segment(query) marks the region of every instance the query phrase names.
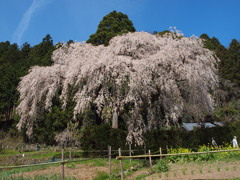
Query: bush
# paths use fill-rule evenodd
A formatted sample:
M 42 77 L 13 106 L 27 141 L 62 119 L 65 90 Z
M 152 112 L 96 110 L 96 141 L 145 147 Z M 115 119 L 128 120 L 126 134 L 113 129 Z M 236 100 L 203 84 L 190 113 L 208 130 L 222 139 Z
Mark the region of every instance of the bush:
M 4 151 L 3 146 L 0 142 L 0 153 L 3 153 Z
M 156 171 L 159 172 L 167 172 L 169 169 L 169 165 L 167 160 L 165 159 L 160 159 L 162 160 L 158 160 L 156 166 Z
M 182 155 L 180 156 L 172 156 L 166 157 L 172 162 L 181 162 L 190 161 L 192 160 L 192 156 L 186 155 Z M 169 150 L 168 148 L 168 153 L 171 154 L 186 153 L 190 153 L 191 151 L 190 149 L 180 148 L 176 149 L 170 148 Z
M 122 148 L 123 150 L 126 145 L 126 140 L 127 132 L 123 130 L 117 129 L 113 129 L 107 124 L 99 124 L 101 125 L 97 125 L 90 127 L 87 128 L 82 131 L 82 136 L 80 140 L 81 144 L 82 147 L 84 151 L 99 150 L 106 150 L 109 145 L 112 146 L 112 150 L 115 149 Z
M 198 159 L 198 160 L 203 161 L 208 161 L 214 159 L 214 154 L 213 153 L 210 153 L 206 154 L 201 154 L 197 155 Z M 206 146 L 202 146 L 197 150 L 200 152 L 206 152 L 211 151 L 211 148 L 210 148 Z

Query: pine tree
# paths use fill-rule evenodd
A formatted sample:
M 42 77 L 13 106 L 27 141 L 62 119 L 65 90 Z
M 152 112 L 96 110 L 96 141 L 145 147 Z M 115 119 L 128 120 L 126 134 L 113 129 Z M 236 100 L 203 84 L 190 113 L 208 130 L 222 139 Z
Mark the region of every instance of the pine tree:
M 127 15 L 120 12 L 113 11 L 104 17 L 98 26 L 98 28 L 95 34 L 93 34 L 89 37 L 91 38 L 87 40 L 87 43 L 90 43 L 94 45 L 99 45 L 101 44 L 108 45 L 112 37 L 123 34 L 129 32 L 134 32 L 136 31 L 131 20 L 130 21 Z

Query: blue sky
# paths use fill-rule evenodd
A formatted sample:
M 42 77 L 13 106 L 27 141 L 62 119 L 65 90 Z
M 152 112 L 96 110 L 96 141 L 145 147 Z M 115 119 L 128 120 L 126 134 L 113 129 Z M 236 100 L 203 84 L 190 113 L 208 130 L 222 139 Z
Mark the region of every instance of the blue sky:
M 17 43 L 21 45 L 25 42 L 29 42 L 32 46 L 41 42 L 43 37 L 47 34 L 50 34 L 55 43 L 60 42 L 67 42 L 68 40 L 85 41 L 97 30 L 97 26 L 104 16 L 114 10 L 127 14 L 129 18 L 133 23 L 137 31 L 145 31 L 149 32 L 166 30 L 171 26 L 175 26 L 187 36 L 195 35 L 199 36 L 203 33 L 207 33 L 210 37 L 214 36 L 218 38 L 222 44 L 227 47 L 233 38 L 240 40 L 240 0 L 152 0 L 0 0 L 0 42 L 9 40 L 12 43 Z

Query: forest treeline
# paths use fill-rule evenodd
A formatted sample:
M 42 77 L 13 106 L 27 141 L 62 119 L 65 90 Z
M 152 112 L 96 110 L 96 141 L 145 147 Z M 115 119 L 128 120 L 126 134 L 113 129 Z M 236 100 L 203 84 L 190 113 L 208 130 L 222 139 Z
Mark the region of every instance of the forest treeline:
M 12 44 L 8 41 L 4 42 L 0 42 L 0 124 L 0 128 L 5 131 L 10 129 L 11 135 L 17 135 L 16 126 L 18 119 L 15 109 L 19 100 L 19 94 L 17 88 L 18 84 L 23 76 L 27 74 L 31 67 L 36 65 L 41 66 L 49 66 L 53 63 L 51 59 L 51 53 L 55 50 L 57 45 L 54 45 L 53 40 L 49 34 L 47 34 L 38 45 L 32 46 L 27 42 L 22 45 L 19 45 L 15 43 Z M 217 63 L 220 78 L 221 78 L 219 91 L 223 92 L 220 98 L 222 103 L 221 107 L 217 107 L 214 115 L 211 119 L 224 122 L 225 124 L 229 124 L 235 121 L 238 121 L 240 116 L 240 102 L 239 98 L 240 80 L 240 42 L 234 38 L 227 48 L 223 46 L 216 37 L 210 37 L 206 34 L 202 34 L 200 38 L 204 39 L 204 46 L 209 49 L 215 52 L 217 57 L 221 60 Z M 95 34 L 91 35 L 89 40 L 87 42 L 97 45 L 102 44 L 107 45 L 112 37 L 128 32 L 134 32 L 135 29 L 132 23 L 125 14 L 119 13 L 113 11 L 102 19 Z M 64 111 L 61 109 L 60 104 L 53 107 L 51 112 L 44 114 L 42 118 L 44 120 L 40 126 L 35 127 L 36 135 L 33 140 L 37 142 L 44 142 L 50 144 L 54 143 L 54 134 L 62 131 L 66 126 L 68 121 L 72 116 L 73 107 L 71 106 Z M 86 113 L 81 118 L 89 119 L 89 122 L 96 118 L 94 112 L 90 110 Z M 90 138 L 90 130 L 88 129 L 80 135 L 83 137 Z M 154 34 L 160 34 L 163 32 L 154 32 Z M 93 121 L 93 126 L 98 124 Z M 72 43 L 71 39 L 68 43 Z M 87 141 L 86 144 L 90 144 Z
M 8 41 L 4 42 L 0 42 L 0 85 L 1 83 L 0 90 L 0 120 L 3 121 L 13 119 L 14 109 L 17 105 L 19 96 L 17 89 L 18 84 L 22 76 L 26 75 L 31 67 L 36 65 L 43 66 L 48 66 L 52 64 L 51 55 L 55 47 L 53 44 L 53 40 L 49 34 L 43 38 L 42 42 L 32 47 L 28 42 L 24 43 L 21 47 L 17 43 L 12 44 Z

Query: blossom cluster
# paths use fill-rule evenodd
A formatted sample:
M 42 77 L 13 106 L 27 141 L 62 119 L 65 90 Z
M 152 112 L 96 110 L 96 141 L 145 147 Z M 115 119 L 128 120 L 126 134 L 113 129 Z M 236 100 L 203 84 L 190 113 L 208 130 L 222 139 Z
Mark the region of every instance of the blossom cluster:
M 128 114 L 131 115 L 125 120 L 129 133 L 127 139 L 130 142 L 134 141 L 139 145 L 143 144 L 142 134 L 148 129 L 156 128 L 160 126 L 168 126 L 172 123 L 177 124 L 183 113 L 187 113 L 192 117 L 201 118 L 205 114 L 211 113 L 214 109 L 215 103 L 212 92 L 218 87 L 218 78 L 216 65 L 218 60 L 214 53 L 203 47 L 202 39 L 196 38 L 189 38 L 181 36 L 176 38 L 177 35 L 171 32 L 162 36 L 154 35 L 144 32 L 134 32 L 115 37 L 111 40 L 109 46 L 92 46 L 91 44 L 73 43 L 69 45 L 64 45 L 53 52 L 52 58 L 55 63 L 51 66 L 45 67 L 33 66 L 28 74 L 22 78 L 18 88 L 20 95 L 20 103 L 16 109 L 20 116 L 20 120 L 17 126 L 20 129 L 27 127 L 27 133 L 30 137 L 33 132 L 33 126 L 39 114 L 46 110 L 51 111 L 53 97 L 61 90 L 59 98 L 61 101 L 63 110 L 67 105 L 69 86 L 78 88 L 74 96 L 73 100 L 75 104 L 73 115 L 73 120 L 79 114 L 88 109 L 91 102 L 95 104 L 99 117 L 110 116 L 102 114 L 107 112 L 113 115 L 113 110 L 117 108 L 120 115 L 124 110 L 125 107 L 131 104 Z

